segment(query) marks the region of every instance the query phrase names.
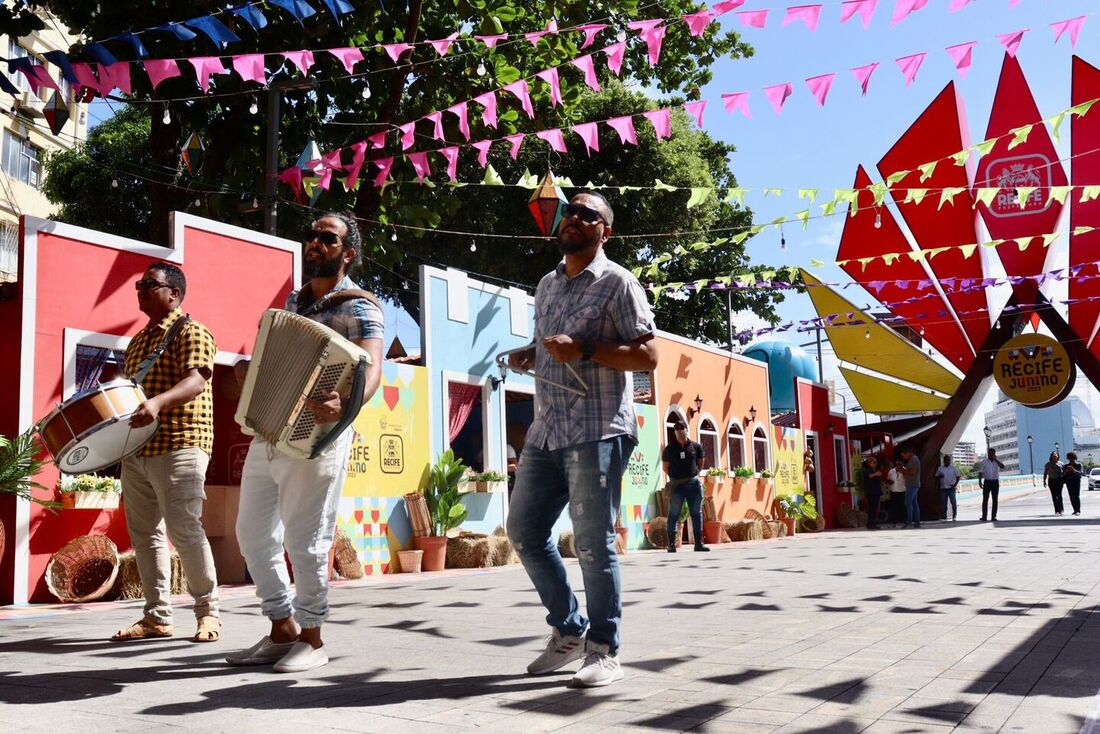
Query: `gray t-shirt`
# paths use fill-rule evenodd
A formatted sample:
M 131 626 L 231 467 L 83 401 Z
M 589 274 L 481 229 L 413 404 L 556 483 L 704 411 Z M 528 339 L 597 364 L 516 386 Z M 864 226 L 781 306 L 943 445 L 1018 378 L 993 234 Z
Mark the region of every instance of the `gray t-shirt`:
M 910 458 L 906 463 L 905 483 L 907 489 L 918 489 L 920 485 L 920 462 L 916 455 L 912 454 Z

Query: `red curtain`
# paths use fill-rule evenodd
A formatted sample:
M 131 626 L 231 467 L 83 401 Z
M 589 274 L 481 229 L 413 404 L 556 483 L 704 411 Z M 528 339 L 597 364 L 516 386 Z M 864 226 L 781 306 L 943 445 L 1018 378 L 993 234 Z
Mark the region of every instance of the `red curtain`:
M 481 386 L 462 383 L 448 382 L 449 402 L 449 442 L 453 442 L 459 434 L 467 421 L 473 408 L 481 397 Z

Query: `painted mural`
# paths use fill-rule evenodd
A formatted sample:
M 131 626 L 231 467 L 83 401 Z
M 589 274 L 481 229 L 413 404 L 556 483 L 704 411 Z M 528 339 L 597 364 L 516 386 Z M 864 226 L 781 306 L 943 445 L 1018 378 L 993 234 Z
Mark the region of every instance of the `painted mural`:
M 652 511 L 653 495 L 661 483 L 661 428 L 660 417 L 656 406 L 645 404 L 635 404 L 639 442 L 632 453 L 623 482 L 621 524 L 628 528 L 628 548 L 637 549 L 646 547 L 645 532 Z
M 803 455 L 805 450 L 802 432 L 795 428 L 780 427 L 776 426 L 774 430 L 775 446 L 774 451 L 775 465 L 774 478 L 776 495 L 785 495 L 805 490 L 805 476 L 803 472 Z
M 349 457 L 347 474 L 336 522 L 355 545 L 366 575 L 376 575 L 388 572 L 391 554 L 410 543 L 411 530 L 404 508 L 403 495 L 421 488 L 426 480 L 430 458 L 426 436 L 429 428 L 427 372 L 424 368 L 388 362 L 383 365 L 382 383 L 370 402 L 361 411 L 354 424 L 355 435 Z

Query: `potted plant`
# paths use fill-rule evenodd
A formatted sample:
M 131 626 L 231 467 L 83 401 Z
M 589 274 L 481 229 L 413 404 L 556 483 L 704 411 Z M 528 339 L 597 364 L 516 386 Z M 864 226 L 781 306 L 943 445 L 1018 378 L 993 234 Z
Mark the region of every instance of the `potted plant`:
M 60 506 L 57 502 L 40 499 L 34 496 L 33 489 L 49 489 L 33 479 L 47 462 L 43 457 L 42 446 L 33 430 L 29 430 L 11 439 L 0 435 L 0 495 L 13 495 L 17 498 L 37 503 L 53 511 Z M 3 554 L 6 534 L 2 521 L 0 521 L 0 558 Z
M 719 467 L 709 467 L 704 477 L 704 483 L 707 494 L 712 494 L 716 488 L 722 485 L 727 475 L 726 471 Z
M 816 501 L 813 495 L 801 492 L 797 492 L 793 494 L 778 496 L 776 501 L 783 515 L 782 521 L 787 525 L 788 535 L 795 535 L 798 523 L 804 519 L 817 519 Z
M 478 473 L 471 467 L 465 467 L 464 472 L 457 486 L 460 494 L 471 493 L 478 491 L 477 482 Z
M 765 470 L 759 473 L 759 475 L 756 479 L 758 493 L 761 493 L 767 490 L 772 475 L 769 471 Z
M 432 536 L 413 538 L 415 549 L 424 551 L 422 566 L 423 571 L 440 571 L 445 567 L 448 531 L 457 528 L 467 518 L 467 508 L 461 503 L 459 485 L 465 472 L 465 467 L 461 459 L 456 458 L 452 450 L 448 448 L 431 468 L 428 485 L 423 492 L 430 517 Z
M 507 478 L 498 472 L 494 471 L 488 471 L 475 475 L 473 480 L 476 484 L 476 491 L 481 492 L 502 492 L 506 490 L 507 484 Z
M 59 485 L 60 505 L 65 509 L 118 509 L 121 495 L 121 481 L 111 477 L 103 477 L 93 473 L 73 476 L 62 475 Z

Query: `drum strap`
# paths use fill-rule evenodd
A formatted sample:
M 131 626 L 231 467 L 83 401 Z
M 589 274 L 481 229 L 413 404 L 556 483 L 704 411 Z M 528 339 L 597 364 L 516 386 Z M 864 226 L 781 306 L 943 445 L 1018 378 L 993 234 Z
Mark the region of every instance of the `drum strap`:
M 149 372 L 175 338 L 191 320 L 190 314 L 185 314 L 178 319 L 167 331 L 157 348 L 144 359 L 139 365 L 136 373 L 133 378 L 134 383 L 141 385 Z

